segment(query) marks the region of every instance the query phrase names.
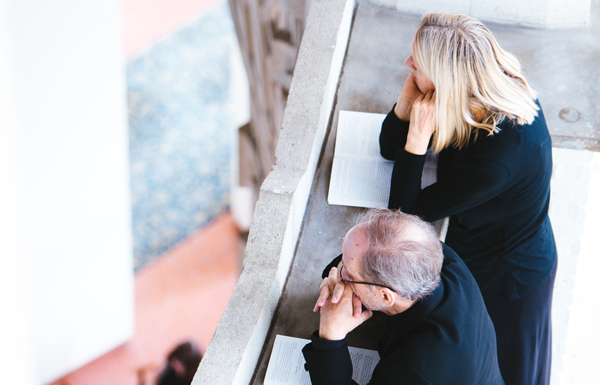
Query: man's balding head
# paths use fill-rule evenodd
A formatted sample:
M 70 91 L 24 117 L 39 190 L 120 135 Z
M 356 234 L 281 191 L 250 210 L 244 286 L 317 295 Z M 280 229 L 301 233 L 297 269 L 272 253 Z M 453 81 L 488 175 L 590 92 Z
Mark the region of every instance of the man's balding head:
M 439 285 L 440 275 L 443 259 L 442 247 L 434 228 L 428 223 L 413 215 L 385 209 L 374 209 L 361 214 L 357 219 L 357 224 L 352 231 L 359 232 L 364 243 L 361 274 L 362 278 L 369 282 L 378 283 L 393 288 L 400 296 L 413 301 L 419 300 L 427 296 Z

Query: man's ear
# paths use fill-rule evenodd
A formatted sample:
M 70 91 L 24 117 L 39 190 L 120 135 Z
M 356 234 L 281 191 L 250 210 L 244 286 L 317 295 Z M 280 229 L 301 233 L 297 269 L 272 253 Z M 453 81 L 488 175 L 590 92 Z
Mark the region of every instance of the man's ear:
M 380 294 L 381 298 L 384 303 L 386 307 L 391 307 L 395 302 L 395 297 L 393 292 L 387 288 L 381 288 Z

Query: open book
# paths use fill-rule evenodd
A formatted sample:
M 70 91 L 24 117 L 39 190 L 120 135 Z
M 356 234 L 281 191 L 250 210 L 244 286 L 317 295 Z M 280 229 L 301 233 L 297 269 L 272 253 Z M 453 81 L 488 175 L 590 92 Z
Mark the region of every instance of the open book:
M 306 344 L 310 343 L 310 340 L 291 337 L 277 334 L 265 376 L 264 385 L 311 385 L 310 377 L 304 366 L 306 362 L 302 353 L 302 350 Z M 353 368 L 353 374 L 352 379 L 360 385 L 366 385 L 371 379 L 373 371 L 379 360 L 379 356 L 377 351 L 359 348 L 349 347 L 349 352 L 351 357 Z
M 391 182 L 391 178 L 394 162 L 387 160 L 380 155 L 379 140 L 379 135 L 382 123 L 386 115 L 362 112 L 340 111 L 339 115 L 334 157 L 328 196 L 328 204 L 372 208 L 387 208 L 388 204 Z M 437 158 L 432 152 L 428 151 L 422 178 L 422 188 L 436 182 Z

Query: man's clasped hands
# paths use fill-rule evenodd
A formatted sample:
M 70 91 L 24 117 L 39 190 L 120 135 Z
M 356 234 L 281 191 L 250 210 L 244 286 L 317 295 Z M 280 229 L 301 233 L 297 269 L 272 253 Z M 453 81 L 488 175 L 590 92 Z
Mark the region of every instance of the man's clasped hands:
M 320 309 L 320 322 L 319 337 L 329 340 L 340 340 L 345 338 L 348 333 L 367 320 L 373 315 L 372 311 L 368 309 L 363 310 L 361 299 L 353 291 L 349 284 L 345 284 L 341 281 L 339 273 L 340 265 L 331 269 L 328 276 L 324 278 L 320 285 L 319 292 L 319 297 L 312 312 L 318 312 Z

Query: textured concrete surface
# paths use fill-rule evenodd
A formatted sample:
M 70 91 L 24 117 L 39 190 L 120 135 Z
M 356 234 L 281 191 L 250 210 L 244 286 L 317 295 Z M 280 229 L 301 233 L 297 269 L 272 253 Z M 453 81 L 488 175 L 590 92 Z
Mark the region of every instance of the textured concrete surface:
M 555 146 L 569 148 L 600 151 L 600 68 L 597 64 L 600 60 L 600 2 L 596 0 L 592 4 L 592 13 L 589 27 L 567 30 L 550 30 L 486 23 L 495 35 L 502 47 L 517 56 L 521 61 L 527 79 L 538 94 Z M 410 41 L 420 22 L 420 16 L 407 15 L 382 7 L 362 2 L 359 7 L 352 33 L 352 47 L 357 45 L 357 50 L 349 49 L 344 70 L 347 76 L 353 78 L 346 92 L 341 87 L 338 97 L 340 104 L 345 98 L 353 102 L 360 111 L 387 113 L 395 100 L 410 70 L 403 64 L 411 51 Z
M 305 31 L 291 88 L 273 170 L 263 184 L 251 227 L 242 274 L 197 372 L 192 384 L 248 384 L 254 372 L 292 262 L 317 164 L 328 123 L 350 30 L 354 2 L 342 0 L 320 0 L 312 3 L 308 18 L 309 27 Z
M 539 0 L 507 0 L 503 1 L 491 0 L 424 0 L 420 1 L 404 0 L 369 0 L 373 3 L 383 5 L 394 8 L 401 12 L 420 14 L 427 12 L 441 12 L 470 15 L 481 20 L 498 22 L 513 25 L 524 25 L 548 28 L 560 28 L 579 27 L 587 25 L 589 13 L 590 0 L 557 0 L 553 1 Z
M 600 153 L 596 152 L 592 154 L 580 154 L 580 156 L 587 157 L 588 163 L 580 163 L 574 166 L 583 166 L 578 173 L 572 173 L 573 169 L 564 170 L 569 174 L 570 187 L 564 188 L 552 185 L 555 196 L 551 210 L 551 217 L 555 226 L 560 218 L 570 218 L 569 213 L 573 211 L 572 206 L 567 213 L 553 212 L 555 202 L 567 202 L 579 207 L 579 215 L 583 210 L 584 216 L 578 215 L 580 226 L 582 231 L 569 237 L 562 236 L 563 232 L 560 232 L 562 240 L 557 240 L 559 247 L 569 247 L 568 243 L 563 241 L 580 239 L 573 249 L 577 254 L 576 270 L 570 275 L 561 274 L 560 267 L 557 281 L 574 278 L 574 286 L 571 292 L 572 300 L 568 308 L 568 326 L 564 340 L 564 353 L 559 372 L 553 379 L 553 383 L 563 385 L 596 383 L 598 379 L 597 367 L 600 362 L 600 330 L 597 326 L 597 321 L 600 317 L 600 298 L 596 295 L 600 290 L 600 281 L 598 277 L 600 266 L 598 239 L 600 232 L 600 165 Z M 558 192 L 570 194 L 581 194 L 580 198 L 587 195 L 587 199 L 564 200 L 557 197 Z M 571 168 L 572 158 L 561 164 Z M 565 312 L 558 306 L 554 306 L 553 312 Z M 581 178 L 589 180 L 583 185 L 577 181 Z M 554 293 L 560 293 L 558 283 Z M 578 191 L 587 190 L 587 194 Z M 553 316 L 553 322 L 558 319 Z
M 591 327 L 592 320 L 597 320 L 600 315 L 600 298 L 590 293 L 597 293 L 600 288 L 600 282 L 597 278 L 597 272 L 600 268 L 600 264 L 597 237 L 600 232 L 599 212 L 600 200 L 600 153 L 596 152 L 557 148 L 553 148 L 553 174 L 551 184 L 552 195 L 549 213 L 555 235 L 559 259 L 554 291 L 552 315 L 553 327 L 553 363 L 551 384 L 556 385 L 584 384 L 593 383 L 592 379 L 596 379 L 597 366 L 594 362 L 600 362 L 600 332 L 597 327 Z
M 590 163 L 594 153 L 587 151 L 575 151 L 561 148 L 599 150 L 600 128 L 600 93 L 599 70 L 595 64 L 600 58 L 600 41 L 598 1 L 593 1 L 594 17 L 589 27 L 564 31 L 554 31 L 488 24 L 504 48 L 517 55 L 522 61 L 527 78 L 538 93 L 554 141 L 557 172 L 553 180 L 552 220 L 555 225 L 557 242 L 561 251 L 554 312 L 556 341 L 555 346 L 555 375 L 552 382 L 556 385 L 561 377 L 570 378 L 561 374 L 567 337 L 575 332 L 569 326 L 569 312 L 574 302 L 575 273 L 582 274 L 578 268 L 578 257 L 583 233 L 590 233 L 590 225 L 584 225 L 586 207 L 598 199 L 590 186 L 592 175 Z M 295 259 L 258 367 L 252 383 L 262 385 L 273 342 L 277 333 L 306 339 L 318 326 L 318 315 L 311 312 L 316 299 L 321 271 L 340 251 L 343 237 L 359 209 L 328 205 L 326 200 L 334 148 L 338 111 L 343 110 L 388 113 L 410 71 L 403 63 L 410 54 L 412 36 L 418 27 L 420 17 L 409 15 L 359 0 L 339 87 L 333 120 L 315 178 Z M 362 326 L 348 336 L 349 345 L 375 349 L 374 343 L 377 339 L 377 319 Z M 573 193 L 574 187 L 582 192 Z

